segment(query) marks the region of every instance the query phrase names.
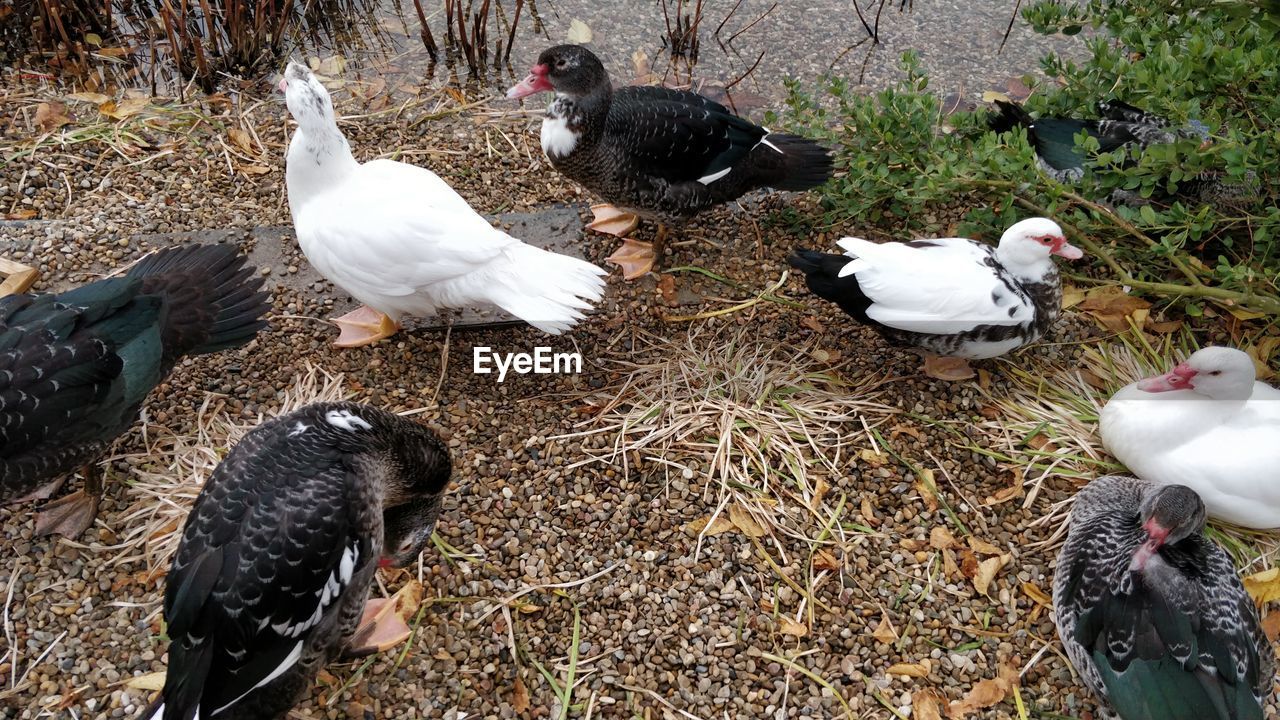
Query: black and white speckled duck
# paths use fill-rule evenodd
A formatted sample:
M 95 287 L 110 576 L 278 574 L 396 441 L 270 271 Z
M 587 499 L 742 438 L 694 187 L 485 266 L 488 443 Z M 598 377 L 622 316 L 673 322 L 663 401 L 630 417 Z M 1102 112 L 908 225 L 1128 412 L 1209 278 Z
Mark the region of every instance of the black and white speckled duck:
M 859 322 L 875 327 L 889 341 L 927 350 L 925 373 L 949 381 L 973 376 L 964 359 L 992 358 L 1042 338 L 1061 312 L 1061 284 L 1052 255 L 1077 260 L 1083 252 L 1067 243 L 1060 226 L 1046 218 L 1032 218 L 1015 223 L 1002 236 L 996 248 L 964 238 L 943 238 L 879 244 L 855 237 L 839 240 L 845 256 L 798 249 L 787 261 L 805 274 L 808 287 L 818 296 L 835 303 Z
M 75 468 L 83 467 L 86 487 L 47 505 L 37 519 L 37 532 L 78 535 L 93 522 L 102 487 L 92 462 L 136 420 L 142 402 L 183 356 L 215 352 L 247 344 L 266 323 L 261 319 L 270 308 L 269 295 L 259 291 L 262 283 L 232 245 L 174 247 L 145 257 L 122 277 L 100 280 L 59 294 L 10 296 L 0 299 L 0 502 L 13 502 L 32 497 L 48 497 Z
M 1184 486 L 1158 484 L 1127 477 L 1108 476 L 1093 481 L 1076 496 L 1066 542 L 1057 560 L 1052 601 L 1057 628 L 1070 660 L 1093 693 L 1110 707 L 1105 714 L 1125 720 L 1261 720 L 1274 681 L 1275 656 L 1260 627 L 1257 609 L 1245 591 L 1226 552 L 1203 535 L 1205 508 L 1197 493 Z
M 191 511 L 166 582 L 164 613 L 170 641 L 167 678 L 161 695 L 142 717 L 152 720 L 262 720 L 284 717 L 321 668 L 345 648 L 359 622 L 378 565 L 403 566 L 413 561 L 430 540 L 452 469 L 446 447 L 433 432 L 410 420 L 363 404 L 315 403 L 268 422 L 248 433 L 211 475 Z
M 733 114 L 729 109 L 696 93 L 651 86 L 630 86 L 614 90 L 603 64 L 589 49 L 575 45 L 559 45 L 543 52 L 525 80 L 508 90 L 508 98 L 521 98 L 545 91 L 556 93 L 542 124 L 540 143 L 555 168 L 620 209 L 661 222 L 660 238 L 668 225 L 679 225 L 705 209 L 738 198 L 753 189 L 806 190 L 822 184 L 832 175 L 832 160 L 827 150 L 809 139 L 772 132 Z M 634 216 L 619 229 L 616 217 L 605 215 L 595 228 L 624 235 L 634 225 Z

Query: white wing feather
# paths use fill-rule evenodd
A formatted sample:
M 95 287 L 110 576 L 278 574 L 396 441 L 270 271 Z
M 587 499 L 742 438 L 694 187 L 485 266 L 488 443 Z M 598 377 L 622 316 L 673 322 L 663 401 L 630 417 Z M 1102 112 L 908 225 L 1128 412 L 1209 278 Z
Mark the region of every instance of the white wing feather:
M 964 238 L 947 238 L 927 241 L 932 245 L 914 247 L 901 243 L 874 243 L 858 238 L 845 238 L 838 243 L 853 260 L 841 271 L 841 275 L 855 274 L 862 292 L 873 302 L 866 312 L 869 317 L 887 326 L 907 331 L 931 334 L 951 334 L 965 331 L 979 325 L 1016 325 L 1034 320 L 1034 308 L 1021 296 L 1011 291 L 986 262 L 991 253 L 984 247 Z

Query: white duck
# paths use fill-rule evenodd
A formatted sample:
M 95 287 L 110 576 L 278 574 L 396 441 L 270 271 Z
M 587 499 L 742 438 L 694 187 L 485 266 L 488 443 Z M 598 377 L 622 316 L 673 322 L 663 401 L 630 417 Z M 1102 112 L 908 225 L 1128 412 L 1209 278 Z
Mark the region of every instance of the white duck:
M 358 164 L 338 127 L 329 93 L 306 67 L 290 62 L 280 83 L 290 112 L 299 125 L 290 142 L 286 162 L 287 197 L 300 247 L 317 271 L 366 306 L 333 321 L 343 331 L 335 344 L 343 348 L 365 345 L 396 333 L 404 315 L 426 316 L 441 308 L 481 304 L 497 306 L 549 334 L 559 334 L 574 325 L 603 293 L 605 271 L 585 261 L 533 247 L 495 228 L 437 175 L 425 168 L 383 159 Z
M 1062 285 L 1052 256 L 1078 260 L 1084 253 L 1067 242 L 1060 226 L 1046 218 L 1030 218 L 1014 224 L 1003 233 L 997 248 L 965 238 L 920 239 L 909 242 L 876 243 L 852 237 L 838 241 L 844 255 L 797 249 L 787 261 L 805 274 L 811 292 L 836 304 L 859 322 L 871 326 L 893 344 L 914 346 L 925 351 L 925 374 L 942 379 L 957 380 L 974 376 L 965 359 L 993 358 L 1035 341 L 1050 329 L 1061 312 Z
M 1280 528 L 1280 391 L 1256 380 L 1256 369 L 1250 357 L 1238 349 L 1206 346 L 1164 375 L 1145 379 L 1122 388 L 1103 408 L 1100 418 L 1100 434 L 1106 448 L 1140 478 L 1158 483 L 1186 485 L 1201 495 L 1211 517 L 1251 528 Z

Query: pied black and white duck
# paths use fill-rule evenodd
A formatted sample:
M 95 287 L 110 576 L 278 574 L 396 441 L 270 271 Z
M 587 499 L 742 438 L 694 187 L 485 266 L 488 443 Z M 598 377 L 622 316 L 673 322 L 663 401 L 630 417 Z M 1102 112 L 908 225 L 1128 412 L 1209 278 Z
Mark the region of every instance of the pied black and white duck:
M 1252 528 L 1268 529 L 1280 527 L 1280 483 L 1276 480 L 1280 462 L 1280 390 L 1256 380 L 1256 369 L 1248 353 L 1228 347 L 1208 347 L 1198 350 L 1166 374 L 1133 383 L 1119 390 L 1104 407 L 1099 418 L 1101 438 L 1107 450 L 1139 477 L 1154 482 L 1186 485 L 1199 494 L 1213 518 Z
M 787 262 L 804 273 L 808 287 L 816 295 L 836 304 L 859 322 L 872 326 L 889 341 L 925 350 L 925 373 L 946 381 L 973 377 L 966 360 L 999 356 L 1044 337 L 1060 314 L 1062 294 L 1059 273 L 1051 257 L 1079 259 L 1084 253 L 1068 243 L 1059 225 L 1045 218 L 1032 218 L 1015 223 L 1003 234 L 996 248 L 965 238 L 922 239 L 904 243 L 877 243 L 850 237 L 838 241 L 845 255 L 799 250 L 790 255 Z
M 493 226 L 437 175 L 427 169 L 383 158 L 358 164 L 338 127 L 329 93 L 305 66 L 291 62 L 279 84 L 297 126 L 288 148 L 286 175 L 289 205 L 301 250 L 318 272 L 365 306 L 334 321 L 342 331 L 335 345 L 346 347 L 363 346 L 396 333 L 404 316 L 428 316 L 440 309 L 475 305 L 496 306 L 549 334 L 558 334 L 572 327 L 603 296 L 605 272 L 591 263 L 531 246 Z
M 262 283 L 232 245 L 209 245 L 165 249 L 144 258 L 121 277 L 104 279 L 58 294 L 22 294 L 0 298 L 0 502 L 9 503 L 53 494 L 70 472 L 80 468 L 85 476 L 85 488 L 46 505 L 37 518 L 37 532 L 77 536 L 93 523 L 103 486 L 92 463 L 136 420 L 143 401 L 184 356 L 212 353 L 245 345 L 267 324 L 262 318 L 270 308 L 270 297 L 260 290 Z
M 1202 123 L 1193 123 L 1186 128 L 1173 128 L 1168 120 L 1118 100 L 1100 101 L 1097 107 L 1101 119 L 1080 119 L 1068 117 L 1051 117 L 1033 118 L 1018 104 L 996 99 L 997 110 L 988 117 L 989 128 L 998 133 L 1006 132 L 1016 127 L 1023 127 L 1034 149 L 1040 169 L 1060 182 L 1075 182 L 1081 178 L 1089 158 L 1076 143 L 1075 137 L 1083 131 L 1099 142 L 1099 152 L 1109 152 L 1127 146 L 1144 147 L 1148 145 L 1173 143 L 1181 137 L 1196 137 L 1203 141 L 1208 140 L 1208 131 Z
M 1053 583 L 1053 611 L 1058 633 L 1070 660 L 1091 691 L 1110 709 L 1104 714 L 1124 720 L 1262 720 L 1275 677 L 1275 656 L 1260 627 L 1258 613 L 1226 552 L 1204 535 L 1205 507 L 1194 491 L 1181 485 L 1163 485 L 1128 477 L 1109 476 L 1094 480 L 1076 495 L 1065 545 L 1058 557 Z
M 556 93 L 541 126 L 541 147 L 554 167 L 611 205 L 593 207 L 597 219 L 588 227 L 622 236 L 633 230 L 639 215 L 661 223 L 652 254 L 660 259 L 668 225 L 682 225 L 696 214 L 760 188 L 797 191 L 818 187 L 832 175 L 832 160 L 827 148 L 799 136 L 775 133 L 733 114 L 728 108 L 696 93 L 651 86 L 630 86 L 614 90 L 603 64 L 589 49 L 576 45 L 559 45 L 543 51 L 525 79 L 508 91 L 508 98 L 523 98 L 543 91 Z M 649 268 L 643 264 L 627 274 L 629 279 L 643 275 Z
M 367 596 L 378 566 L 403 566 L 413 562 L 430 541 L 452 469 L 446 446 L 425 426 L 370 406 L 344 402 L 315 403 L 265 423 L 247 434 L 215 469 L 202 490 L 188 518 L 166 582 L 164 616 L 170 641 L 164 690 L 142 717 L 151 720 L 202 720 L 209 718 L 264 720 L 284 717 L 323 666 L 340 654 L 356 634 L 378 636 L 379 630 L 361 627 L 362 618 L 372 615 Z

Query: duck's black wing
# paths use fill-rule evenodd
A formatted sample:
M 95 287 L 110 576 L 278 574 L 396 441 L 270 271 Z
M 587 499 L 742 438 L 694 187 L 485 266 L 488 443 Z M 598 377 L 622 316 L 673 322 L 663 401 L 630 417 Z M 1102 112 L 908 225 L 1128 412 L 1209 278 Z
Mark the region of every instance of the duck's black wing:
M 333 440 L 334 428 L 321 416 L 303 411 L 267 423 L 247 435 L 216 469 L 189 516 L 167 583 L 164 611 L 170 638 L 169 669 L 160 704 L 149 718 L 192 720 L 198 708 L 203 717 L 243 701 L 253 691 L 297 670 L 298 661 L 343 639 L 338 609 L 348 593 L 366 594 L 382 539 L 369 537 L 355 456 Z

